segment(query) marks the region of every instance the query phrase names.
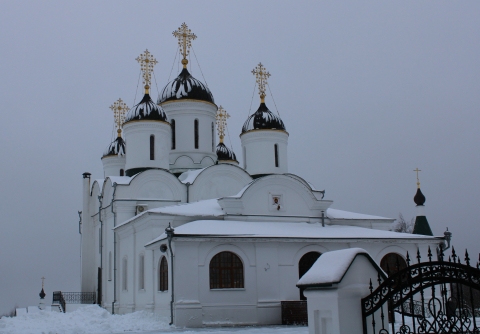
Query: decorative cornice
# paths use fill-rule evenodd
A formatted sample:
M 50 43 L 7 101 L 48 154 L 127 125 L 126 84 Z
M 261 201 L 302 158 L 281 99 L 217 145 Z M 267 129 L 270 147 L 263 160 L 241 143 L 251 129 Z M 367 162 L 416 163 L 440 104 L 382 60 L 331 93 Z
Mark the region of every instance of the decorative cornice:
M 127 132 L 129 128 L 136 127 L 151 127 L 163 124 L 169 128 L 171 128 L 171 127 L 170 123 L 164 121 L 156 120 L 133 120 L 124 124 L 124 132 Z
M 239 136 L 240 138 L 245 135 L 250 134 L 259 133 L 259 134 L 267 132 L 281 133 L 285 133 L 288 137 L 289 135 L 289 134 L 286 130 L 274 129 L 254 129 L 241 133 Z
M 171 104 L 176 103 L 174 104 L 182 105 L 181 103 L 189 104 L 190 103 L 200 103 L 209 105 L 213 105 L 217 110 L 218 106 L 216 104 L 211 102 L 193 99 L 189 99 L 185 98 L 186 99 L 176 100 L 171 100 L 160 103 L 160 107 L 161 105 L 163 107 L 164 105 Z

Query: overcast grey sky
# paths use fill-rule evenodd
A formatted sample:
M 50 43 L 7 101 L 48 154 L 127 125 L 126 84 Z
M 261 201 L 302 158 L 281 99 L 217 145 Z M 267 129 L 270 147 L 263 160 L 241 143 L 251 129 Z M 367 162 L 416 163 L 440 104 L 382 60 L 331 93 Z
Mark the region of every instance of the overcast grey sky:
M 480 2 L 474 1 L 156 1 L 1 1 L 0 6 L 0 97 L 1 101 L 0 146 L 2 176 L 0 182 L 0 315 L 14 306 L 37 305 L 42 276 L 46 277 L 47 300 L 51 300 L 52 290 L 79 291 L 80 278 L 78 219 L 77 211 L 81 209 L 82 172 L 91 172 L 94 179 L 103 177 L 101 155 L 112 139 L 113 117 L 109 106 L 120 97 L 131 107 L 135 100 L 139 71 L 135 58 L 148 47 L 159 62 L 154 71 L 159 90 L 167 83 L 177 48 L 172 32 L 185 21 L 198 37 L 193 46 L 205 78 L 215 98 L 232 116 L 229 120 L 230 139 L 237 155 L 241 155 L 239 133 L 250 109 L 254 80 L 250 71 L 261 61 L 272 75 L 269 81 L 275 104 L 269 92 L 265 101 L 272 111 L 277 107 L 289 133 L 289 169 L 327 192 L 325 197 L 334 201 L 333 208 L 395 218 L 401 211 L 408 220 L 416 214 L 413 199 L 416 189 L 414 168 L 419 167 L 428 220 L 435 234 L 442 235 L 447 225 L 453 233 L 453 243 L 462 253 L 467 246 L 475 260 L 479 251 L 479 205 L 480 43 Z M 204 80 L 193 57 L 191 72 L 197 79 Z M 256 93 L 251 111 L 255 111 L 259 102 Z M 171 78 L 177 75 L 179 66 L 175 63 Z

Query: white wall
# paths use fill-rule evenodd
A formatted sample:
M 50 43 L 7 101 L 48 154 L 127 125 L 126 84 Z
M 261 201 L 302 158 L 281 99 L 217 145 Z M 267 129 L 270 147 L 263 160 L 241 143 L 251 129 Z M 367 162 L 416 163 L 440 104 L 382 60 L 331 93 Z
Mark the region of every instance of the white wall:
M 101 158 L 104 170 L 104 177 L 111 176 L 120 176 L 120 171 L 122 168 L 125 172 L 126 157 L 124 156 L 112 155 L 113 156 L 108 156 Z
M 288 172 L 288 157 L 287 153 L 288 139 L 288 133 L 281 130 L 252 130 L 240 135 L 242 146 L 244 168 L 250 175 L 265 174 L 280 174 Z M 275 152 L 274 148 L 275 144 L 278 145 L 278 167 L 275 166 Z
M 169 159 L 172 172 L 177 173 L 186 171 L 190 169 L 203 168 L 214 164 L 217 159 L 216 155 L 215 130 L 215 116 L 217 109 L 216 105 L 208 102 L 189 100 L 182 100 L 180 101 L 169 101 L 162 104 L 162 107 L 165 111 L 170 121 L 175 120 L 176 144 L 174 149 L 170 151 Z M 199 144 L 198 149 L 195 148 L 194 125 L 195 118 L 198 120 L 199 132 Z M 214 126 L 213 137 L 212 134 L 212 123 Z M 171 148 L 171 139 L 169 139 L 170 146 Z
M 141 121 L 132 121 L 124 124 L 124 131 L 126 146 L 126 162 L 125 167 L 126 171 L 135 168 L 158 168 L 169 169 L 168 157 L 170 151 L 171 135 L 171 131 L 170 124 L 162 121 L 153 121 L 143 120 Z M 150 136 L 155 135 L 155 153 L 154 160 L 150 160 Z
M 281 324 L 281 310 L 280 301 L 285 300 L 299 300 L 299 290 L 296 286 L 298 279 L 298 264 L 302 256 L 311 251 L 323 253 L 327 251 L 355 247 L 365 248 L 375 259 L 391 249 L 391 241 L 356 243 L 352 245 L 344 241 L 317 242 L 308 240 L 295 242 L 287 240 L 282 241 L 268 240 L 257 241 L 253 240 L 235 241 L 220 237 L 215 239 L 174 239 L 175 249 L 175 325 L 181 327 L 198 327 L 203 325 L 226 324 Z M 241 258 L 244 265 L 244 289 L 227 289 L 211 290 L 209 283 L 209 264 L 213 256 L 223 251 L 231 251 Z M 405 255 L 406 251 L 415 252 L 417 245 L 405 242 L 400 249 Z M 369 272 L 363 272 L 363 276 L 356 276 L 367 287 L 370 279 Z M 340 299 L 339 308 L 349 308 L 348 303 L 343 304 Z
M 203 170 L 197 177 L 193 183 L 189 188 L 189 202 L 235 195 L 249 183 L 253 180 L 242 168 L 229 164 L 220 164 L 211 166 Z

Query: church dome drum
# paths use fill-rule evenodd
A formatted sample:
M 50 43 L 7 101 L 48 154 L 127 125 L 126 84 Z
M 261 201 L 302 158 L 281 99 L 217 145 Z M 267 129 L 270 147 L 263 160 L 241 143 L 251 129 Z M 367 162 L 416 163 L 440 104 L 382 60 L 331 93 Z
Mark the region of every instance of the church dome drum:
M 150 93 L 145 93 L 144 97 L 139 103 L 129 110 L 125 118 L 125 123 L 132 121 L 139 120 L 148 120 L 168 122 L 167 117 L 165 113 L 162 108 L 153 102 L 149 94 Z
M 285 125 L 281 119 L 277 116 L 272 113 L 268 108 L 265 103 L 261 103 L 257 111 L 248 117 L 242 128 L 242 133 L 252 130 L 261 130 L 268 129 L 281 130 L 286 131 Z
M 117 130 L 120 131 L 119 135 L 107 148 L 101 158 L 104 170 L 104 177 L 111 176 L 123 176 L 124 174 L 126 159 L 126 143 L 120 135 L 121 130 Z
M 158 99 L 158 104 L 165 102 L 186 99 L 190 99 L 204 101 L 214 103 L 213 96 L 208 87 L 198 80 L 191 75 L 185 67 L 177 78 L 167 84 L 162 91 Z

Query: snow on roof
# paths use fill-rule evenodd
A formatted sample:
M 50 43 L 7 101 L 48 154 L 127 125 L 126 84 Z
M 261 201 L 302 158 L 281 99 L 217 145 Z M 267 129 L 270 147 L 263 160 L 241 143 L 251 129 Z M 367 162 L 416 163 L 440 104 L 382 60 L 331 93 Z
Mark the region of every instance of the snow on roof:
M 114 182 L 115 183 L 125 185 L 130 183 L 131 179 L 131 177 L 125 176 L 109 176 L 108 178 L 111 180 L 112 186 Z
M 129 219 L 116 226 L 115 229 L 127 224 L 132 221 L 148 213 L 153 213 L 171 215 L 187 216 L 208 217 L 213 217 L 222 216 L 226 214 L 221 208 L 216 199 L 210 199 L 191 203 L 185 203 L 174 205 L 156 208 L 145 211 Z
M 193 184 L 199 174 L 208 167 L 204 168 L 195 170 L 190 170 L 181 174 L 178 178 L 181 182 L 185 184 L 188 183 Z
M 226 196 L 226 198 L 230 197 L 231 198 L 241 198 L 246 190 L 255 182 L 260 179 L 258 178 L 256 179 L 255 179 L 250 182 L 245 186 L 235 195 L 230 196 Z
M 364 254 L 371 259 L 369 253 L 365 250 L 361 248 L 348 248 L 350 249 L 345 249 L 323 253 L 308 271 L 301 277 L 296 286 L 305 285 L 318 285 L 339 283 L 355 258 L 359 254 Z
M 344 226 L 334 225 L 322 227 L 321 223 L 291 222 L 263 222 L 241 221 L 215 220 L 198 220 L 176 227 L 174 234 L 178 236 L 230 237 L 241 238 L 293 238 L 316 239 L 420 239 L 428 239 L 435 240 L 435 237 L 394 232 L 350 226 Z M 165 232 L 147 244 L 149 245 L 166 238 Z
M 389 219 L 391 218 L 387 218 L 378 216 L 368 215 L 357 213 L 346 211 L 329 208 L 326 211 L 326 213 L 328 218 L 337 219 L 366 219 L 370 220 L 375 219 Z
M 147 212 L 156 213 L 160 213 L 172 215 L 191 216 L 222 216 L 226 214 L 218 203 L 217 199 L 210 199 L 191 203 L 187 203 L 176 205 L 157 208 L 149 210 Z

